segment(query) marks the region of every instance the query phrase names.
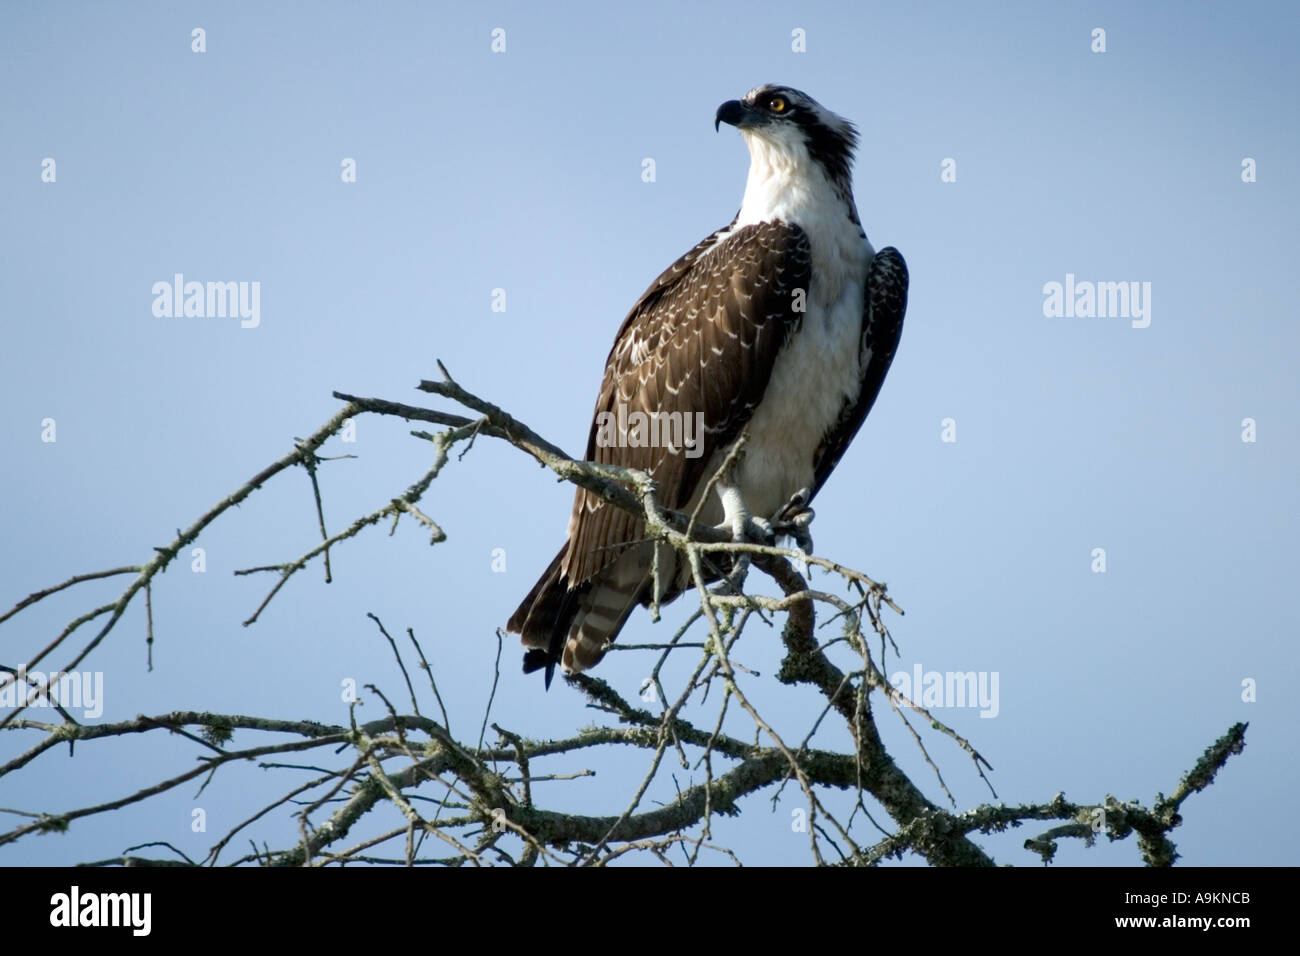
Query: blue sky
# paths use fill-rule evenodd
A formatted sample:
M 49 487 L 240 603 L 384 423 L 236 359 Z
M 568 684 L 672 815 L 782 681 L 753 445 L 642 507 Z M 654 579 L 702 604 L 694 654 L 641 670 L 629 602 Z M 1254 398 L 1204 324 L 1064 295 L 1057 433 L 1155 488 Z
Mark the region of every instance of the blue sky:
M 890 623 L 903 655 L 887 668 L 998 673 L 998 716 L 952 707 L 940 715 L 987 755 L 1006 803 L 1114 797 L 1151 802 L 1233 721 L 1250 720 L 1246 748 L 1209 791 L 1190 800 L 1175 839 L 1188 864 L 1294 864 L 1297 822 L 1263 808 L 1289 806 L 1297 784 L 1296 540 L 1300 533 L 1295 303 L 1300 15 L 1292 4 L 866 4 L 651 6 L 7 3 L 0 12 L 0 295 L 5 307 L 0 364 L 0 606 L 76 574 L 139 561 L 335 412 L 332 389 L 421 403 L 413 386 L 444 362 L 459 381 L 574 453 L 582 451 L 605 355 L 625 311 L 662 267 L 735 214 L 748 160 L 736 131 L 713 132 L 716 105 L 768 80 L 798 86 L 861 127 L 856 200 L 872 243 L 900 248 L 913 277 L 903 341 L 878 404 L 817 503 L 818 551 L 886 581 L 907 615 Z M 136 606 L 86 664 L 105 673 L 105 721 L 184 708 L 345 722 L 341 679 L 396 688 L 401 680 L 365 612 L 422 638 L 453 714 L 476 728 L 492 675 L 495 633 L 563 540 L 571 491 L 501 444 L 482 440 L 435 483 L 423 506 L 449 534 L 436 548 L 414 524 L 369 532 L 333 553 L 334 584 L 316 568 L 292 580 L 254 627 L 240 627 L 271 582 L 232 571 L 294 558 L 317 540 L 310 486 L 300 469 L 279 478 L 205 534 L 206 573 L 178 561 L 155 585 L 155 669 L 145 672 L 143 606 Z M 225 828 L 287 786 L 253 768 L 196 798 L 191 789 L 0 852 L 0 863 L 55 863 L 111 856 L 132 843 L 165 838 L 201 855 Z M 0 807 L 59 810 L 118 796 L 191 765 L 191 745 L 152 738 L 56 753 L 0 781 Z M 368 417 L 320 474 L 331 531 L 398 494 L 428 466 L 431 451 L 400 422 Z M 593 720 L 576 693 L 520 675 L 511 639 L 493 719 L 533 737 L 559 735 Z M 152 286 L 179 273 L 192 280 L 260 282 L 260 321 L 154 316 Z M 714 833 L 751 863 L 806 862 L 806 837 L 789 833 L 790 792 L 774 812 L 763 795 Z M 1150 322 L 1044 315 L 1044 285 L 1076 281 L 1150 283 Z M 0 663 L 10 665 L 121 589 L 116 581 L 86 585 L 0 625 Z M 753 693 L 798 738 L 820 709 L 811 694 L 775 684 L 776 637 L 754 629 L 742 658 L 764 674 Z M 618 812 L 638 785 L 641 759 L 618 753 L 569 788 L 573 807 Z M 926 740 L 962 808 L 988 798 L 961 752 L 936 736 Z M 904 730 L 882 711 L 886 743 L 935 801 L 943 798 Z M 595 673 L 634 695 L 650 659 L 622 652 Z M 1067 864 L 1135 863 L 1132 842 L 1060 852 Z M 639 611 L 622 640 L 663 640 L 688 612 L 682 601 L 656 626 Z M 1019 832 L 984 841 L 1001 862 L 1032 863 Z M 209 833 L 190 833 L 193 807 L 208 812 Z M 0 758 L 31 740 L 5 732 Z M 206 53 L 191 52 L 193 28 L 206 30 Z M 344 158 L 356 160 L 357 182 L 340 181 Z M 495 27 L 507 31 L 504 54 L 489 49 Z

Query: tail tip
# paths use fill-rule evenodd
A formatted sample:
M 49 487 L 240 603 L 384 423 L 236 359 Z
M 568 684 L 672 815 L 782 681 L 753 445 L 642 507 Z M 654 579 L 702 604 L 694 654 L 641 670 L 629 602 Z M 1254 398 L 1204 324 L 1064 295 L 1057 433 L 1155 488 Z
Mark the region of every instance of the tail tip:
M 538 670 L 545 669 L 545 687 L 549 690 L 553 677 L 556 664 L 556 660 L 546 650 L 538 648 L 526 650 L 523 660 L 523 670 L 525 674 L 532 673 Z

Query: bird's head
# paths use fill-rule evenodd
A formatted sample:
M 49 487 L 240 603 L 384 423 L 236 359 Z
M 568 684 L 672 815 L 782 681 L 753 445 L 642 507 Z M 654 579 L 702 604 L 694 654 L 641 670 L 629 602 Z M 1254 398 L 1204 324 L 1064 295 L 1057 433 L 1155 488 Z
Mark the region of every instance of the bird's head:
M 723 123 L 737 127 L 745 137 L 753 155 L 757 148 L 795 166 L 802 165 L 810 160 L 820 165 L 832 183 L 845 185 L 849 180 L 853 155 L 857 142 L 857 131 L 852 123 L 827 109 L 805 93 L 789 87 L 770 84 L 751 90 L 741 99 L 724 102 L 715 113 L 715 130 Z

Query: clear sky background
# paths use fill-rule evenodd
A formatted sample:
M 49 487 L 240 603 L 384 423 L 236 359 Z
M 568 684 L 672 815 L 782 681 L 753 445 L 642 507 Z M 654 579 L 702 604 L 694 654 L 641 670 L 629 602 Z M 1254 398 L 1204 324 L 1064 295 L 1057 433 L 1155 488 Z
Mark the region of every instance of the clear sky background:
M 439 357 L 459 380 L 575 454 L 583 450 L 604 359 L 625 311 L 659 270 L 736 212 L 748 158 L 734 129 L 712 130 L 715 107 L 766 81 L 795 85 L 861 127 L 856 200 L 871 242 L 900 248 L 913 276 L 902 346 L 870 418 L 817 502 L 817 550 L 885 581 L 907 615 L 890 623 L 903 655 L 887 669 L 997 672 L 998 716 L 956 707 L 938 713 L 989 757 L 1003 801 L 1153 799 L 1235 721 L 1248 720 L 1247 751 L 1185 809 L 1175 840 L 1187 864 L 1297 863 L 1297 539 L 1300 535 L 1296 296 L 1299 16 L 1294 3 L 860 4 L 242 4 L 5 3 L 0 11 L 0 606 L 75 574 L 138 562 L 330 416 L 334 389 L 416 403 Z M 501 625 L 563 541 L 572 491 L 502 444 L 483 439 L 436 482 L 422 505 L 449 534 L 436 548 L 413 523 L 368 532 L 333 552 L 334 584 L 317 567 L 293 579 L 253 627 L 240 627 L 272 582 L 232 571 L 295 558 L 318 539 L 309 481 L 300 468 L 278 478 L 204 536 L 206 574 L 179 560 L 154 585 L 154 671 L 146 672 L 142 603 L 82 666 L 105 673 L 104 721 L 187 708 L 346 723 L 341 680 L 402 688 L 389 652 L 365 612 L 422 638 L 460 732 L 479 726 Z M 126 810 L 2 850 L 0 863 L 63 863 L 112 856 L 134 843 L 166 839 L 200 857 L 222 832 L 293 782 L 251 767 Z M 194 745 L 156 736 L 58 751 L 0 781 L 0 807 L 57 811 L 117 797 L 193 765 Z M 367 416 L 320 474 L 330 530 L 382 505 L 425 471 L 432 452 L 399 421 Z M 493 720 L 534 737 L 565 734 L 594 719 L 576 692 L 523 676 L 510 638 Z M 154 282 L 186 279 L 261 282 L 261 322 L 153 316 Z M 751 863 L 807 862 L 807 836 L 790 832 L 791 787 L 774 811 L 763 793 L 713 833 Z M 1151 320 L 1045 317 L 1043 286 L 1077 279 L 1151 283 Z M 78 614 L 116 597 L 125 578 L 76 588 L 0 626 L 0 662 L 13 667 Z M 777 636 L 754 627 L 740 645 L 757 699 L 798 740 L 821 708 L 813 694 L 776 685 Z M 618 813 L 637 787 L 645 755 L 618 753 L 566 788 L 573 809 Z M 990 798 L 962 752 L 932 733 L 926 742 L 963 809 Z M 934 800 L 944 799 L 902 726 L 878 706 L 887 744 Z M 635 695 L 652 658 L 612 653 L 596 674 Z M 1134 864 L 1133 841 L 1060 851 L 1065 864 Z M 621 640 L 664 640 L 688 612 L 683 600 L 656 626 L 638 611 Z M 1031 863 L 1026 829 L 982 841 L 1002 862 Z M 251 834 L 281 844 L 293 837 L 286 814 Z M 0 760 L 31 744 L 36 734 L 2 733 Z M 195 806 L 207 810 L 208 833 L 190 833 Z M 546 768 L 561 773 L 594 764 L 576 756 Z M 191 52 L 192 28 L 206 29 L 206 53 Z M 357 182 L 341 182 L 343 159 L 356 159 Z M 506 29 L 506 52 L 490 51 L 494 27 Z M 1095 27 L 1106 29 L 1106 53 L 1091 52 Z M 806 53 L 791 51 L 793 29 L 806 30 Z M 506 311 L 491 311 L 493 288 L 506 289 Z M 651 796 L 672 798 L 666 774 Z

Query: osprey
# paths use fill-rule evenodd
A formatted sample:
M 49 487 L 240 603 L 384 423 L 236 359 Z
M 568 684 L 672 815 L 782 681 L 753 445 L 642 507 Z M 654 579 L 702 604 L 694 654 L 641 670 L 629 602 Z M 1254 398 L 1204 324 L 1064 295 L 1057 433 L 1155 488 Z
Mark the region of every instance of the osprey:
M 894 247 L 874 251 L 861 225 L 852 195 L 851 166 L 857 141 L 856 127 L 796 89 L 766 84 L 718 107 L 714 120 L 740 129 L 752 160 L 741 206 L 733 221 L 692 248 L 652 282 L 624 319 L 608 357 L 586 452 L 587 460 L 644 470 L 656 481 L 659 503 L 729 529 L 735 540 L 772 541 L 773 530 L 794 534 L 807 551 L 812 543 L 801 532 L 813 515 L 807 506 L 825 482 L 870 410 L 893 358 L 902 328 L 908 284 L 907 265 Z M 669 545 L 644 540 L 644 521 L 578 488 L 565 544 L 507 623 L 508 630 L 522 635 L 525 673 L 544 668 L 548 687 L 557 662 L 568 672 L 582 672 L 598 663 L 636 605 L 669 601 L 691 585 L 690 569 Z M 659 594 L 652 594 L 654 548 L 658 548 Z M 711 566 L 709 580 L 721 578 L 724 568 Z M 727 458 L 743 431 L 741 452 Z

